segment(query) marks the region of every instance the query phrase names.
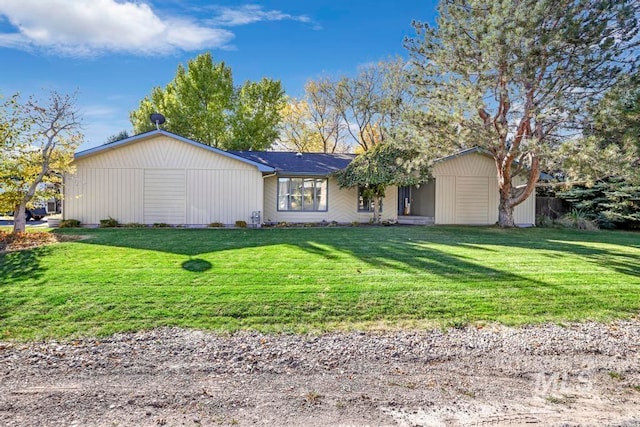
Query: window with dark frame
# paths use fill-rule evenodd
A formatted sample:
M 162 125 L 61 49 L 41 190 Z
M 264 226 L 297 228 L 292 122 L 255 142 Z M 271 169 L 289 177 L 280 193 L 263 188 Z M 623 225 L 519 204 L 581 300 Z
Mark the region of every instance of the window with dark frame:
M 278 178 L 278 211 L 301 211 L 305 212 L 322 211 L 327 211 L 327 207 L 328 179 L 324 178 L 283 177 Z

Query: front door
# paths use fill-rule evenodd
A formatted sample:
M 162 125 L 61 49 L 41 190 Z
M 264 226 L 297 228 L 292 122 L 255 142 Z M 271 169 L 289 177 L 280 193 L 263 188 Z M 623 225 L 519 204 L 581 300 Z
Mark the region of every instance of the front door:
M 407 186 L 398 188 L 398 216 L 408 215 L 410 214 L 411 194 L 411 187 Z

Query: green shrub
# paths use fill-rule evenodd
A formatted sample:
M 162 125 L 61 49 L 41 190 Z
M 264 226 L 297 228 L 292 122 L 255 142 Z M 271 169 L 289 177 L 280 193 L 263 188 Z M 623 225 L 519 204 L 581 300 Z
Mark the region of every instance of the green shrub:
M 247 226 L 247 222 L 243 220 L 238 220 L 235 222 L 235 226 L 238 228 L 246 228 Z
M 567 228 L 570 228 L 584 230 L 599 230 L 598 226 L 595 221 L 589 218 L 589 216 L 582 211 L 574 208 L 571 212 L 565 215 L 557 221 L 561 225 Z
M 65 219 L 67 220 L 62 220 L 60 223 L 59 228 L 75 228 L 80 227 L 81 224 L 79 220 L 73 219 Z
M 537 227 L 546 228 L 550 228 L 554 226 L 555 225 L 554 221 L 550 216 L 546 215 L 539 215 L 536 219 L 536 225 Z
M 213 222 L 209 224 L 208 227 L 215 228 L 220 228 L 224 227 L 224 224 L 220 222 Z
M 163 228 L 172 227 L 169 224 L 165 223 L 154 223 L 153 226 L 155 228 Z
M 131 222 L 131 223 L 124 224 L 124 227 L 131 228 L 146 228 L 147 226 L 147 225 L 135 222 Z
M 101 219 L 100 222 L 100 228 L 110 228 L 117 227 L 120 225 L 118 221 L 111 217 L 106 218 L 108 219 Z
M 351 221 L 351 226 L 354 227 L 358 227 L 362 224 L 361 223 L 357 221 L 353 221 L 352 223 Z

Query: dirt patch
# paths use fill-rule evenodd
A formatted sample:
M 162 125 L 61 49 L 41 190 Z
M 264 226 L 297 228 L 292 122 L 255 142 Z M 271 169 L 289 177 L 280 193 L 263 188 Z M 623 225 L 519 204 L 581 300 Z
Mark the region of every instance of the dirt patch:
M 547 325 L 519 328 L 495 327 L 377 333 L 335 333 L 320 335 L 269 335 L 247 332 L 224 335 L 184 329 L 162 329 L 114 336 L 103 340 L 88 339 L 69 342 L 0 343 L 0 425 L 142 425 L 300 425 L 501 426 L 640 426 L 640 319 L 605 324 L 588 323 L 565 326 Z

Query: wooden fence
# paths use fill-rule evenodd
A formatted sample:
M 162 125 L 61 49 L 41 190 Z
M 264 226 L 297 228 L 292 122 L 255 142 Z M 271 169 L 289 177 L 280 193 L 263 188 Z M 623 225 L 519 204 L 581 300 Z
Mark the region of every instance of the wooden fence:
M 542 216 L 546 216 L 555 219 L 560 217 L 570 211 L 570 207 L 569 203 L 562 199 L 551 197 L 541 197 L 537 196 L 536 199 L 536 217 Z

